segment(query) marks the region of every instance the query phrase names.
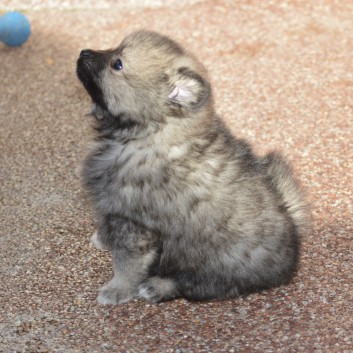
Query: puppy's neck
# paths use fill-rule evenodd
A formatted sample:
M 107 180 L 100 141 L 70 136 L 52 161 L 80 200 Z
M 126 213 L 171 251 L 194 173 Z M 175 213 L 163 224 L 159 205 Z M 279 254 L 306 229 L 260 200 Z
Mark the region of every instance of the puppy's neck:
M 98 137 L 102 138 L 106 138 L 115 139 L 119 137 L 134 137 L 139 134 L 139 132 L 143 131 L 145 127 L 143 123 L 126 112 L 122 112 L 117 115 L 112 115 L 109 111 L 94 103 L 91 114 L 95 117 L 95 124 L 94 129 L 98 132 Z

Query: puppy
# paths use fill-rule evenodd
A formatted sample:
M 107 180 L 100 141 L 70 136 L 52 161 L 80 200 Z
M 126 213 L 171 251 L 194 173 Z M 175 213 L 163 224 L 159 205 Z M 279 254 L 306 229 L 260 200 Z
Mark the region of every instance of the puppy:
M 101 289 L 97 299 L 100 304 L 116 304 L 126 302 L 134 298 L 143 298 L 151 302 L 158 302 L 180 297 L 195 300 L 221 299 L 242 295 L 288 283 L 297 265 L 301 236 L 306 224 L 306 206 L 299 183 L 293 178 L 291 169 L 278 154 L 272 153 L 262 158 L 255 156 L 247 143 L 232 136 L 215 112 L 210 84 L 205 69 L 197 59 L 168 37 L 150 31 L 138 31 L 126 37 L 116 49 L 102 51 L 82 50 L 77 62 L 77 74 L 92 99 L 96 134 L 95 145 L 84 162 L 83 173 L 84 184 L 93 201 L 96 213 L 98 228 L 92 239 L 97 248 L 109 250 L 112 254 L 114 278 Z

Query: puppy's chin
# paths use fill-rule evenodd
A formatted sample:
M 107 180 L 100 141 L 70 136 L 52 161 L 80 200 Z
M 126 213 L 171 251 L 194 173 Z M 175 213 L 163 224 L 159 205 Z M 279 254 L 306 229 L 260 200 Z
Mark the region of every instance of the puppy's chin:
M 92 74 L 90 68 L 89 62 L 86 61 L 81 58 L 77 59 L 76 74 L 79 79 L 87 90 L 87 86 L 89 86 L 89 82 L 94 80 L 93 79 Z

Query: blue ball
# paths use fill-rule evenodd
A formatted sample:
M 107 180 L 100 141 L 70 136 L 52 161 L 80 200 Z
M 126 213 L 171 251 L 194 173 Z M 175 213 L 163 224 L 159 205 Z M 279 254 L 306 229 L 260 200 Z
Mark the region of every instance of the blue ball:
M 14 47 L 22 45 L 27 40 L 31 33 L 31 29 L 30 24 L 27 18 L 22 14 L 18 12 L 9 12 L 0 17 L 0 40 L 4 42 L 7 46 Z

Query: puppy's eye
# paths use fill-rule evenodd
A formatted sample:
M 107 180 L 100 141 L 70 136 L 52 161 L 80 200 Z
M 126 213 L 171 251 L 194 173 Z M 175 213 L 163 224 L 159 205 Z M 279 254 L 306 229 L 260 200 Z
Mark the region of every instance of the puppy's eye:
M 112 65 L 113 69 L 118 71 L 123 69 L 123 65 L 121 60 L 119 59 L 118 59 L 112 63 Z

